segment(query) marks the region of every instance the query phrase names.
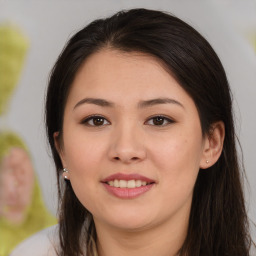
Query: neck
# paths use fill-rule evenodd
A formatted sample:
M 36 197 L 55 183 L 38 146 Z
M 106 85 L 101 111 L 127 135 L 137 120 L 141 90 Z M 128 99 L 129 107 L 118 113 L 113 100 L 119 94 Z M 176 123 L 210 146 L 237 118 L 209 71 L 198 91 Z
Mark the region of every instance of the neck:
M 152 256 L 158 255 L 163 256 L 178 256 L 179 251 L 182 246 L 186 237 L 187 232 L 188 222 L 189 216 L 183 216 L 186 217 L 178 220 L 180 221 L 174 219 L 159 223 L 153 227 L 138 230 L 126 231 L 110 227 L 101 223 L 99 225 L 95 222 L 97 234 L 97 247 L 99 256 L 139 256 L 143 255 Z

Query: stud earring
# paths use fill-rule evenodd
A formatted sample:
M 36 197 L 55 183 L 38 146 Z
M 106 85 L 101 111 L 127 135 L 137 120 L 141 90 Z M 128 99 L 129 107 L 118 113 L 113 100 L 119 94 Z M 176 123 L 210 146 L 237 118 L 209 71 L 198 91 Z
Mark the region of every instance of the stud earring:
M 66 174 L 70 172 L 69 171 L 67 168 L 63 168 L 64 179 L 66 179 L 67 181 L 68 178 Z
M 209 162 L 207 159 L 206 161 L 207 165 Z

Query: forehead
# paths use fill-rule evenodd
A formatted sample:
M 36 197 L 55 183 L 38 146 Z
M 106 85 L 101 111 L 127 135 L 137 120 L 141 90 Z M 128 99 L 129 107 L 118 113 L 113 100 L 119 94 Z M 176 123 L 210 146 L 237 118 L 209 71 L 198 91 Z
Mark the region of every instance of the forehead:
M 101 75 L 96 77 L 99 82 L 102 78 L 106 81 L 110 80 L 118 82 L 120 78 L 129 80 L 133 79 L 139 81 L 139 80 L 148 81 L 154 76 L 165 75 L 169 77 L 170 76 L 162 64 L 157 58 L 150 55 L 139 52 L 125 52 L 117 50 L 111 49 L 102 49 L 102 50 L 91 55 L 83 64 L 77 73 L 74 83 L 76 83 L 78 79 L 89 79 L 91 78 L 96 79 L 95 75 Z M 133 74 L 133 76 L 129 75 Z
M 86 60 L 78 71 L 72 84 L 68 98 L 77 100 L 83 97 L 90 97 L 111 98 L 112 101 L 122 101 L 126 99 L 140 100 L 168 96 L 174 96 L 178 98 L 189 97 L 184 90 L 175 79 L 167 70 L 161 61 L 155 57 L 145 54 L 137 52 L 123 52 L 116 50 L 108 49 L 104 49 L 92 55 Z

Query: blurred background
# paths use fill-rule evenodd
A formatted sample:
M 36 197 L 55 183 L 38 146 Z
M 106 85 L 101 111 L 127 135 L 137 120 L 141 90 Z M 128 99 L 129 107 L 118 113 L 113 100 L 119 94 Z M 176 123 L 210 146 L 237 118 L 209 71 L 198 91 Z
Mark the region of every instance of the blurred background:
M 0 130 L 9 130 L 21 137 L 28 149 L 35 172 L 42 191 L 42 196 L 47 207 L 54 216 L 57 209 L 57 196 L 55 172 L 49 148 L 46 142 L 44 123 L 44 99 L 49 73 L 57 57 L 68 39 L 76 32 L 94 19 L 107 16 L 119 10 L 138 7 L 163 10 L 174 14 L 194 27 L 206 37 L 218 54 L 225 68 L 234 96 L 237 132 L 242 146 L 246 171 L 250 188 L 246 192 L 249 215 L 254 222 L 256 222 L 256 167 L 255 163 L 256 155 L 256 33 L 256 0 L 145 0 L 19 0 L 0 0 L 0 24 L 15 26 L 22 35 L 26 49 L 16 84 L 4 113 L 0 115 Z

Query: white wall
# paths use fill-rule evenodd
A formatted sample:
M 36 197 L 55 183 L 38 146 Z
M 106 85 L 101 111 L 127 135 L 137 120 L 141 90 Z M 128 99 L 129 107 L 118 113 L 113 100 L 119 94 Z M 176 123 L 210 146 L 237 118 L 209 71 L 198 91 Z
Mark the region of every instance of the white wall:
M 65 43 L 70 36 L 89 22 L 96 18 L 103 17 L 124 8 L 141 7 L 166 10 L 174 14 L 188 22 L 197 29 L 208 39 L 219 55 L 225 67 L 235 98 L 235 104 L 237 119 L 238 134 L 242 144 L 246 170 L 251 189 L 251 197 L 247 192 L 247 199 L 250 204 L 250 216 L 256 222 L 256 172 L 255 163 L 256 155 L 255 151 L 256 139 L 256 57 L 252 47 L 238 34 L 232 25 L 230 8 L 221 10 L 221 1 L 207 0 L 203 1 L 166 0 L 82 0 L 0 0 L 0 21 L 10 21 L 19 25 L 30 39 L 30 48 L 20 82 L 10 105 L 10 110 L 5 120 L 1 120 L 0 124 L 8 127 L 15 131 L 23 137 L 31 150 L 35 165 L 43 190 L 43 194 L 49 208 L 55 213 L 56 209 L 56 186 L 55 173 L 44 133 L 43 109 L 45 90 L 49 72 Z M 254 11 L 256 18 L 256 5 L 254 0 L 243 0 L 245 11 Z

